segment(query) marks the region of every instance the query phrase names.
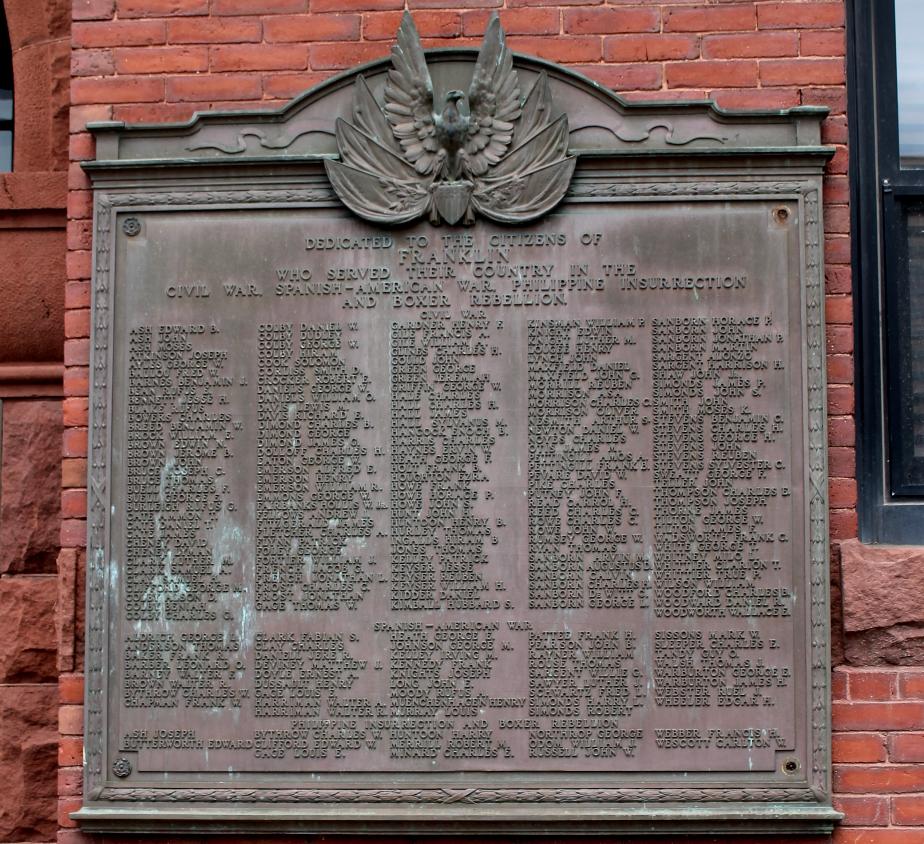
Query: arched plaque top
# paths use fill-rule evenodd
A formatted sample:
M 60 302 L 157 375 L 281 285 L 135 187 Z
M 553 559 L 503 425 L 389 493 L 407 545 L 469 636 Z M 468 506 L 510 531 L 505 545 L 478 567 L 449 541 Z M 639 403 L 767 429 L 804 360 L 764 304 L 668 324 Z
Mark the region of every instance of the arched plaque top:
M 808 106 L 768 111 L 728 111 L 711 101 L 657 102 L 628 102 L 617 93 L 572 70 L 538 58 L 514 53 L 513 60 L 525 96 L 541 73 L 547 75 L 553 103 L 558 115 L 567 104 L 569 153 L 580 158 L 603 156 L 787 154 L 829 156 L 833 150 L 821 145 L 820 125 L 828 109 Z M 130 125 L 117 121 L 95 122 L 87 126 L 97 138 L 97 159 L 87 164 L 89 170 L 168 163 L 183 164 L 321 160 L 338 156 L 334 125 L 338 117 L 350 117 L 355 80 L 362 75 L 380 104 L 392 59 L 384 58 L 344 72 L 308 90 L 279 109 L 255 111 L 199 112 L 184 123 Z M 468 48 L 443 48 L 425 51 L 436 92 L 468 87 L 479 51 Z

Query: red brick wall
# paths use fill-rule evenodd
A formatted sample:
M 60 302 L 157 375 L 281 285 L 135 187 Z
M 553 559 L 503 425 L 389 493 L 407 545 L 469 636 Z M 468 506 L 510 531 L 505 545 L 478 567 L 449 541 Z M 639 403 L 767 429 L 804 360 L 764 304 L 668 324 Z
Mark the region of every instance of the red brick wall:
M 834 839 L 840 842 L 903 844 L 924 841 L 924 669 L 873 668 L 867 669 L 837 668 L 833 676 L 833 715 L 835 731 L 832 744 L 836 806 L 846 814 L 844 825 Z
M 66 814 L 80 804 L 81 717 L 80 590 L 83 578 L 88 362 L 91 195 L 79 162 L 93 156 L 93 143 L 83 126 L 90 120 L 160 121 L 185 119 L 197 109 L 274 107 L 335 72 L 387 54 L 406 0 L 73 0 L 68 283 L 66 293 L 65 454 L 63 476 L 62 591 L 71 590 L 62 622 L 62 648 L 75 656 L 60 681 L 60 838 L 70 843 L 81 839 Z M 426 46 L 478 45 L 490 9 L 498 8 L 512 48 L 571 66 L 632 100 L 712 98 L 727 108 L 772 108 L 804 104 L 830 107 L 823 140 L 838 147 L 825 178 L 831 528 L 833 560 L 835 662 L 842 661 L 838 541 L 856 537 L 852 317 L 848 200 L 844 0 L 778 0 L 755 2 L 728 0 L 609 0 L 408 0 Z M 834 839 L 838 842 L 924 842 L 924 776 L 924 713 L 924 675 L 909 669 L 887 670 L 835 671 L 835 753 L 839 802 L 849 817 Z

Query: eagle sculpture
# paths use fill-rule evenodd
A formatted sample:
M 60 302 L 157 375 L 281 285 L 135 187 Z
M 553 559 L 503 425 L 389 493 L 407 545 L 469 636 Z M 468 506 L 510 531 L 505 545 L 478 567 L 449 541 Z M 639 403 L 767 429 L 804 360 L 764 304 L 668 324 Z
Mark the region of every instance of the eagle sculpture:
M 340 200 L 359 216 L 378 223 L 403 224 L 426 214 L 433 223 L 472 223 L 476 212 L 503 223 L 527 222 L 547 212 L 566 194 L 576 160 L 568 154 L 568 126 L 565 114 L 554 117 L 547 74 L 539 73 L 525 99 L 497 14 L 491 16 L 474 68 L 468 94 L 454 89 L 437 96 L 413 19 L 406 11 L 400 26 L 380 104 L 362 75 L 355 82 L 351 121 L 336 119 L 336 135 L 340 159 L 325 161 L 328 176 Z

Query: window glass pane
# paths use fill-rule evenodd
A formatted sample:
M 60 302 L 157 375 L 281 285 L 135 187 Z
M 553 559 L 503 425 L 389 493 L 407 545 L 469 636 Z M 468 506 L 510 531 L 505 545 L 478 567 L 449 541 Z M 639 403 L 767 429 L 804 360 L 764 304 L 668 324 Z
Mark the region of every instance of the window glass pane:
M 12 119 L 13 113 L 12 92 L 0 89 L 0 173 L 12 170 Z
M 897 494 L 920 494 L 924 489 L 924 206 L 919 201 L 907 204 L 900 219 L 902 231 L 894 253 L 897 284 L 891 290 L 890 318 L 886 325 L 886 339 L 890 350 L 889 409 L 892 420 L 890 426 L 891 437 L 890 458 L 893 492 Z
M 924 210 L 919 208 L 908 214 L 907 220 L 908 242 L 909 329 L 910 351 L 910 376 L 913 401 L 913 454 L 916 459 L 924 458 Z
M 3 8 L 3 2 L 0 0 L 0 173 L 12 170 L 13 90 L 12 59 L 10 41 Z
M 12 93 L 13 85 L 12 60 L 12 50 L 2 2 L 0 2 L 0 90 L 5 89 Z
M 899 148 L 902 167 L 924 167 L 924 41 L 924 0 L 895 0 L 896 57 L 899 124 Z

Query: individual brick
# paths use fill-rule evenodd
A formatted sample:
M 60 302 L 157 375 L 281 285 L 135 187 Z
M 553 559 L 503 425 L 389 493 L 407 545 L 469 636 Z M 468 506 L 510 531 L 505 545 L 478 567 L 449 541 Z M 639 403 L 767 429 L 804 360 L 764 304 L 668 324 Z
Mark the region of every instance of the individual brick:
M 845 65 L 843 59 L 768 59 L 760 62 L 760 81 L 762 85 L 842 85 L 845 80 Z
M 359 39 L 362 19 L 359 14 L 314 14 L 312 15 L 277 15 L 265 18 L 263 24 L 264 38 L 268 43 L 311 42 L 323 42 Z M 391 30 L 389 38 L 394 38 L 400 19 Z
M 651 7 L 630 9 L 610 8 L 566 9 L 563 15 L 564 31 L 568 33 L 583 34 L 600 34 L 611 35 L 625 33 L 658 32 L 661 25 L 659 10 L 655 7 Z
M 800 55 L 805 56 L 844 56 L 846 52 L 845 32 L 842 28 L 828 31 L 803 30 L 800 34 Z
M 832 737 L 832 762 L 837 763 L 871 763 L 885 761 L 886 757 L 885 737 L 879 733 L 835 733 Z
M 87 497 L 85 489 L 66 489 L 62 491 L 61 502 L 61 514 L 63 518 L 85 518 L 87 514 Z
M 669 87 L 697 87 L 750 88 L 756 86 L 758 78 L 758 63 L 753 60 L 702 60 L 694 62 L 667 63 L 665 67 L 666 80 Z
M 86 459 L 64 459 L 62 462 L 62 488 L 78 488 L 85 487 L 87 482 L 87 463 Z
M 703 38 L 703 57 L 711 59 L 721 59 L 777 57 L 797 56 L 799 49 L 799 38 L 796 32 L 757 32 L 745 34 L 730 34 L 708 35 Z
M 145 18 L 172 17 L 192 15 L 208 15 L 209 7 L 209 0 L 116 0 L 116 9 L 119 19 L 132 18 Z
M 848 685 L 848 697 L 852 700 L 874 700 L 879 701 L 892 699 L 895 695 L 897 690 L 897 673 L 893 670 L 858 670 L 847 673 Z
M 535 55 L 548 60 L 566 64 L 599 61 L 602 55 L 602 39 L 598 36 L 565 36 L 558 38 L 550 38 L 527 36 L 514 36 L 507 40 L 512 49 Z
M 817 29 L 844 26 L 844 4 L 840 2 L 778 2 L 776 3 L 762 3 L 757 6 L 758 24 L 759 29 L 780 28 L 784 29 L 799 28 Z
M 211 10 L 213 15 L 226 15 L 230 16 L 272 14 L 297 13 L 307 11 L 308 0 L 211 0 Z
M 892 823 L 899 826 L 924 826 L 924 794 L 896 796 L 892 798 Z
M 59 764 L 63 767 L 78 766 L 83 764 L 83 742 L 82 738 L 66 736 L 61 738 L 59 742 L 58 757 Z
M 502 10 L 500 14 L 501 23 L 507 35 L 531 35 L 558 34 L 561 29 L 560 10 L 552 8 L 541 8 L 539 9 L 522 9 Z M 462 15 L 462 36 L 483 36 L 491 13 L 487 10 L 466 11 Z
M 164 84 L 161 79 L 142 77 L 116 77 L 103 78 L 77 78 L 71 80 L 70 87 L 72 102 L 77 104 L 94 103 L 156 102 L 164 98 Z
M 344 69 L 388 55 L 389 45 L 384 42 L 368 42 L 366 43 L 350 43 L 312 44 L 309 49 L 311 68 L 315 70 L 336 69 Z
M 71 55 L 71 75 L 76 77 L 83 76 L 105 76 L 112 75 L 115 70 L 112 51 L 107 49 L 83 49 L 73 51 Z
M 697 36 L 681 34 L 672 35 L 654 34 L 642 35 L 612 35 L 604 38 L 604 61 L 617 63 L 628 62 L 654 62 L 668 60 L 690 59 L 697 58 L 700 52 L 700 40 Z
M 166 82 L 166 96 L 168 101 L 195 101 L 212 102 L 216 100 L 259 100 L 262 95 L 262 84 L 259 76 L 247 75 L 229 75 L 187 76 L 169 77 Z
M 924 762 L 924 732 L 906 732 L 890 735 L 888 743 L 888 755 L 891 762 L 900 763 L 919 763 Z
M 735 5 L 726 4 L 709 6 L 671 7 L 664 11 L 664 32 L 686 31 L 701 33 L 719 31 L 755 30 L 757 22 L 756 10 L 753 2 Z
M 335 12 L 373 11 L 393 10 L 405 8 L 404 0 L 310 0 L 310 9 L 311 13 Z M 458 0 L 445 0 L 445 7 L 458 8 Z
M 661 88 L 663 76 L 661 65 L 656 63 L 642 63 L 634 62 L 623 64 L 600 64 L 581 67 L 579 70 L 598 82 L 620 93 L 628 91 L 646 91 L 646 98 L 650 98 L 649 91 L 657 91 Z
M 207 48 L 191 46 L 169 46 L 167 47 L 148 47 L 142 50 L 130 48 L 114 50 L 116 72 L 120 74 L 155 74 L 192 72 L 207 70 L 209 60 Z
M 255 17 L 244 17 L 236 18 L 228 16 L 206 19 L 198 19 L 180 18 L 168 20 L 166 24 L 166 39 L 172 44 L 221 43 L 227 44 L 249 42 L 260 42 L 262 34 L 262 27 L 260 19 Z
M 166 23 L 161 20 L 119 20 L 100 22 L 74 23 L 72 31 L 72 44 L 74 48 L 120 47 L 153 45 L 166 43 Z
M 210 49 L 209 68 L 216 73 L 261 70 L 294 70 L 305 69 L 308 64 L 308 48 L 304 45 L 286 45 L 276 44 L 242 45 L 217 45 Z
M 833 802 L 834 808 L 844 813 L 845 817 L 842 822 L 842 826 L 887 826 L 889 822 L 890 810 L 888 797 L 873 795 L 835 795 Z
M 59 732 L 63 735 L 83 735 L 83 730 L 84 708 L 80 705 L 67 704 L 59 706 L 58 715 L 58 722 Z
M 924 702 L 837 702 L 832 705 L 832 717 L 835 730 L 911 730 L 924 727 Z
M 82 704 L 84 699 L 84 680 L 83 675 L 77 674 L 63 674 L 58 676 L 58 686 L 59 702 L 62 704 Z
M 761 110 L 789 108 L 801 104 L 801 94 L 797 88 L 773 88 L 750 89 L 743 88 L 724 90 L 713 89 L 710 93 L 710 98 L 714 99 L 720 107 L 731 110 Z
M 835 765 L 833 769 L 833 785 L 835 792 L 866 794 L 916 792 L 924 790 L 924 766 L 912 765 Z

